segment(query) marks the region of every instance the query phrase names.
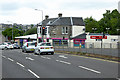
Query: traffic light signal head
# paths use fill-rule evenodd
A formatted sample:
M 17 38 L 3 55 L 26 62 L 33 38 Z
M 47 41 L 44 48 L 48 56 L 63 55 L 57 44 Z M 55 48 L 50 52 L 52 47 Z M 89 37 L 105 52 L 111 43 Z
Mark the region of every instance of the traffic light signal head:
M 45 27 L 42 27 L 42 29 L 45 29 Z
M 42 35 L 46 35 L 47 33 L 47 28 L 46 27 L 42 27 Z

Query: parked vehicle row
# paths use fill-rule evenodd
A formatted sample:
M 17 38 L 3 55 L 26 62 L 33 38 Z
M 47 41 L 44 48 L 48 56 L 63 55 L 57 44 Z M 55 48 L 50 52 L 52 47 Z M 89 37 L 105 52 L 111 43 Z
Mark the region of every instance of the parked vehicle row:
M 12 44 L 9 42 L 5 42 L 1 44 L 0 45 L 0 49 L 4 50 L 11 49 L 16 49 L 14 48 L 18 49 L 21 47 L 17 44 L 16 43 Z
M 54 53 L 54 49 L 50 42 L 42 42 L 37 44 L 36 42 L 26 42 L 22 47 L 22 52 L 34 52 L 34 54 L 48 54 L 46 53 L 51 54 L 53 55 Z M 20 46 L 16 43 L 12 44 L 9 42 L 5 42 L 1 44 L 0 45 L 0 49 L 4 50 L 11 49 L 16 49 L 14 48 L 20 49 Z
M 33 54 L 44 54 L 42 53 L 46 54 L 49 53 L 53 55 L 54 53 L 54 49 L 52 45 L 50 44 L 52 43 L 47 42 L 43 42 L 36 44 L 36 42 L 26 42 L 22 47 L 22 52 L 26 52 L 30 51 L 35 53 Z
M 8 42 L 3 42 L 5 43 L 0 44 L 0 49 L 4 50 L 5 48 L 5 50 L 8 49 L 13 49 L 14 48 L 12 44 Z

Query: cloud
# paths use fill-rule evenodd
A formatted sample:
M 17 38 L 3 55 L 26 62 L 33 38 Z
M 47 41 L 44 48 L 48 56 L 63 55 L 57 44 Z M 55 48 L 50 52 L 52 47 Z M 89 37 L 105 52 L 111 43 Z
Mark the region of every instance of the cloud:
M 35 23 L 35 24 L 40 22 L 42 18 L 41 13 L 40 11 L 36 11 L 33 9 L 38 9 L 43 10 L 43 16 L 48 15 L 50 16 L 50 18 L 58 17 L 58 13 L 63 13 L 63 17 L 71 17 L 69 16 L 77 17 L 81 17 L 85 18 L 87 17 L 94 16 L 92 17 L 98 20 L 101 18 L 102 18 L 102 14 L 106 12 L 106 10 L 110 10 L 117 9 L 117 5 L 119 0 L 0 0 L 0 23 L 3 22 L 10 20 L 10 21 L 19 23 L 28 24 Z

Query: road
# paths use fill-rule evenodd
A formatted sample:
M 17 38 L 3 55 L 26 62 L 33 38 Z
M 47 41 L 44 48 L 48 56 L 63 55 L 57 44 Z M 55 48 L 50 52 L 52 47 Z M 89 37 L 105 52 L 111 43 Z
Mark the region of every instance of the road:
M 35 55 L 32 53 L 24 53 L 19 49 L 15 49 L 13 50 L 6 50 L 2 51 L 2 78 L 117 78 L 118 76 L 118 63 L 113 61 L 106 61 L 101 59 L 93 58 L 86 57 L 82 56 L 69 55 L 69 54 L 56 53 L 53 55 Z

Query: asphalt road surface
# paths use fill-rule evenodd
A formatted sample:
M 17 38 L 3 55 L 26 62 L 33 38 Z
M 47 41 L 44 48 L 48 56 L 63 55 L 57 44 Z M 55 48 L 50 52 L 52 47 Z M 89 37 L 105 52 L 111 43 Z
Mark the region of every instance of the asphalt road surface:
M 1 54 L 2 60 L 2 78 L 117 78 L 118 76 L 118 63 L 113 61 L 108 61 L 100 59 L 94 58 L 85 57 L 81 56 L 69 55 L 68 54 L 56 53 L 53 55 L 36 55 L 32 53 L 24 53 L 19 49 L 16 49 L 12 50 L 6 50 L 2 51 L 2 56 Z

